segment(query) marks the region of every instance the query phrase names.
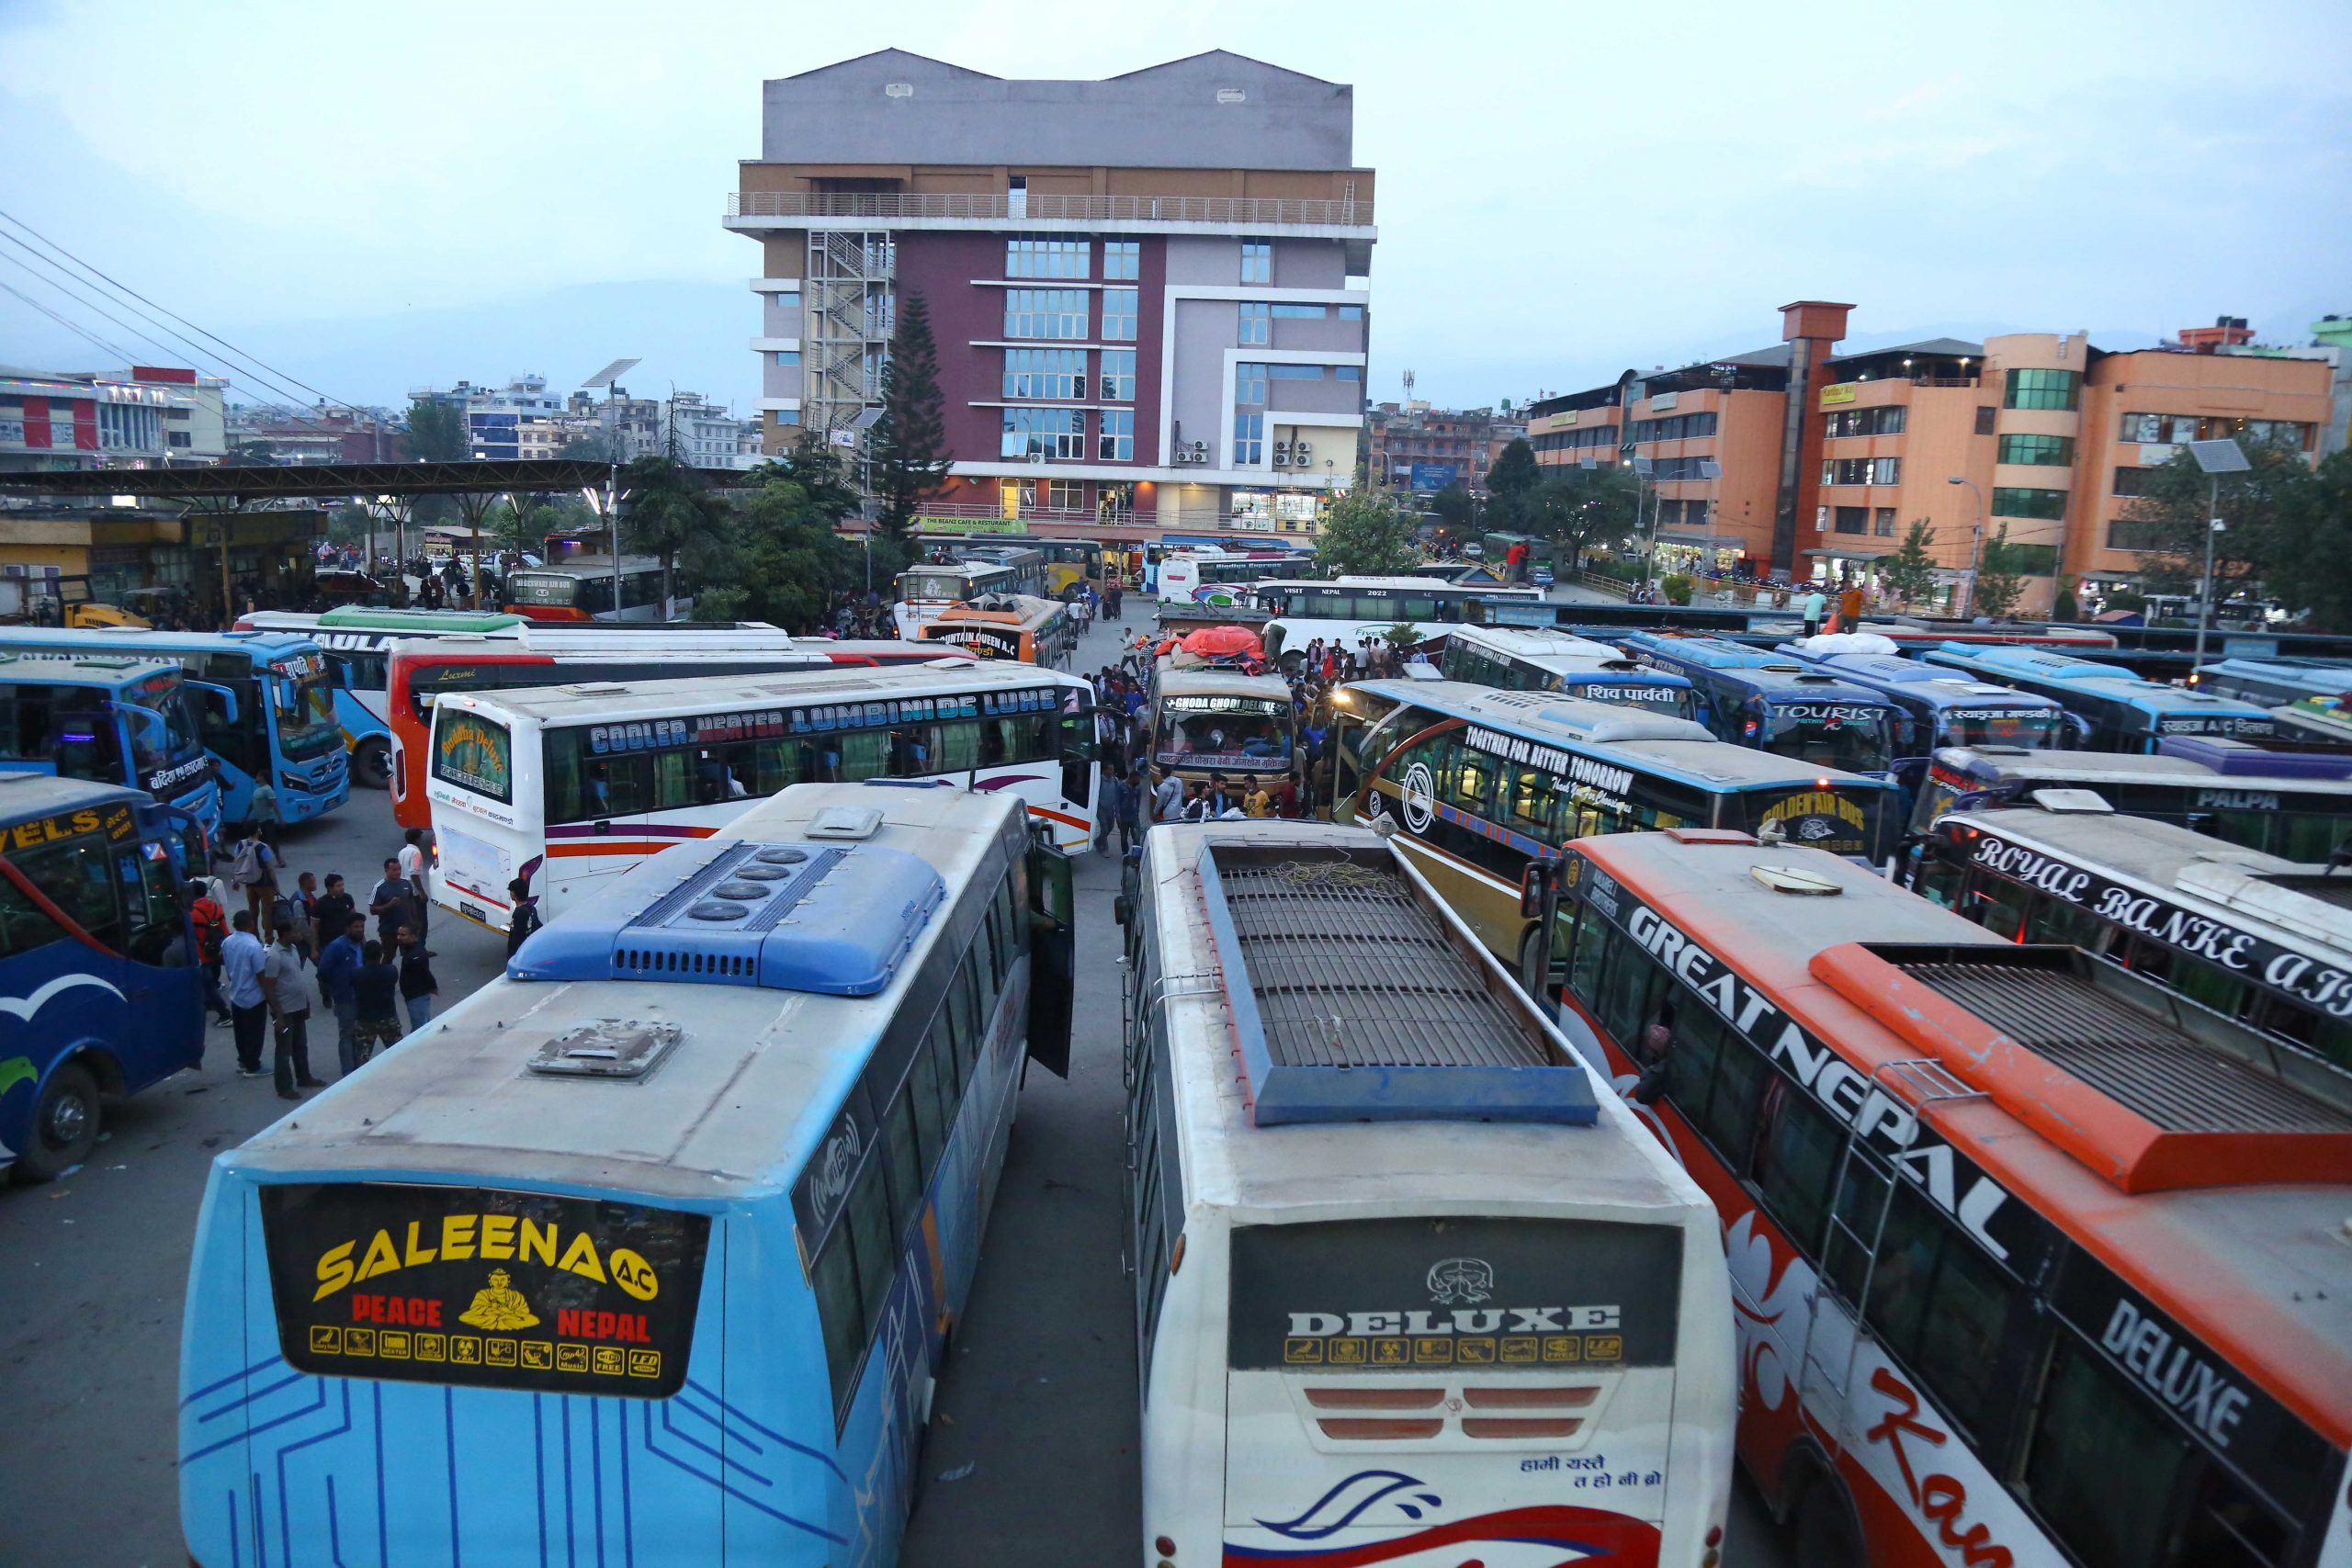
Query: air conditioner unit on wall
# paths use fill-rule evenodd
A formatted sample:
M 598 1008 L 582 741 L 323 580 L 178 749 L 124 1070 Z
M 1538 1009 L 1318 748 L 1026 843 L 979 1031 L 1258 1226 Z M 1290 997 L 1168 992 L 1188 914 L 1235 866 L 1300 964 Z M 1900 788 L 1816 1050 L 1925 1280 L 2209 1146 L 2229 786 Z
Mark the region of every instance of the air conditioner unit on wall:
M 1312 446 L 1302 439 L 1293 445 L 1293 455 L 1297 464 L 1304 465 L 1312 455 Z

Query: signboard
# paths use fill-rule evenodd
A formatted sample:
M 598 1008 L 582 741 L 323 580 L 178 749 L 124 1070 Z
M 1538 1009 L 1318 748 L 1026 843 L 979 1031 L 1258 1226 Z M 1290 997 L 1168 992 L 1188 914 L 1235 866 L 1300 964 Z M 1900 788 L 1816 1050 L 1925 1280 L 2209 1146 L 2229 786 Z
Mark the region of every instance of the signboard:
M 512 804 L 512 745 L 507 727 L 476 713 L 447 708 L 434 735 L 432 770 L 435 777 L 471 792 L 488 795 L 503 804 Z
M 111 841 L 130 837 L 135 826 L 133 810 L 128 803 L 80 808 L 65 813 L 16 822 L 0 829 L 0 852 L 27 850 L 83 834 L 102 832 Z
M 1669 411 L 1676 407 L 1679 395 L 1674 391 L 1655 395 L 1650 400 L 1649 406 L 1653 412 L 1660 412 Z
M 916 532 L 922 534 L 1023 534 L 1027 532 L 1025 522 L 1013 516 L 939 517 L 933 516 L 920 516 L 915 519 Z
M 288 1364 L 311 1374 L 639 1398 L 668 1398 L 685 1382 L 710 1223 L 708 1216 L 604 1200 L 458 1187 L 345 1182 L 263 1186 L 259 1200 L 281 1350 Z
M 1822 388 L 1819 398 L 1819 405 L 1825 407 L 1835 405 L 1854 403 L 1857 397 L 1857 386 L 1852 383 L 1834 383 Z
M 1549 416 L 1546 425 L 1546 430 L 1555 430 L 1572 427 L 1577 424 L 1581 411 L 1568 410 Z
M 797 707 L 716 713 L 587 727 L 588 751 L 596 756 L 799 736 L 892 728 L 901 725 L 1061 711 L 1061 686 L 1033 689 L 810 705 Z
M 1410 464 L 1410 489 L 1416 492 L 1434 492 L 1457 483 L 1459 470 L 1457 464 L 1417 463 Z

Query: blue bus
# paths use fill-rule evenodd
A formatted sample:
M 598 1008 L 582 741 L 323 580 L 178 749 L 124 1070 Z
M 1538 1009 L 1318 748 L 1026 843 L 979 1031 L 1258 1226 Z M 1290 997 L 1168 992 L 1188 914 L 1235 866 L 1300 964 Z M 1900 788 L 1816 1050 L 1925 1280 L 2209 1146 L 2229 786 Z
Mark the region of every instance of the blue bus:
M 2233 658 L 2199 667 L 2191 680 L 2196 688 L 2220 695 L 2236 697 L 2267 707 L 2290 705 L 2307 699 L 2340 698 L 2352 689 L 2352 660 L 2287 658 L 2263 660 Z
M 1544 691 L 1686 719 L 1700 717 L 1700 707 L 1689 679 L 1645 665 L 1608 644 L 1558 630 L 1460 625 L 1450 629 L 1439 667 L 1444 678 L 1510 691 Z
M 2153 755 L 2165 737 L 2199 735 L 2255 739 L 2276 735 L 2278 721 L 2264 708 L 2252 703 L 2143 679 L 2120 666 L 2028 649 L 1985 647 L 1947 641 L 1923 654 L 1927 663 L 1965 671 L 1977 679 L 2053 699 L 2081 723 L 2074 728 L 2081 750 Z
M 708 838 L 673 847 L 535 934 L 492 983 L 213 1165 L 195 1237 L 182 1342 L 177 1466 L 188 1560 L 206 1568 L 304 1562 L 886 1564 L 896 1558 L 933 1388 L 968 1299 L 1025 1058 L 1068 1069 L 1069 863 L 1031 845 L 1018 801 L 957 790 L 871 784 L 788 787 Z
M 349 796 L 349 772 L 342 728 L 335 716 L 332 671 L 319 645 L 309 637 L 269 632 L 197 633 L 114 628 L 59 628 L 0 627 L 0 652 L 47 653 L 75 657 L 100 652 L 179 663 L 198 715 L 202 742 L 217 765 L 221 815 L 230 823 L 250 820 L 255 789 L 264 780 L 274 783 L 279 818 L 289 824 L 308 820 L 342 806 Z
M 141 791 L 187 812 L 208 838 L 219 836 L 222 819 L 214 766 L 204 750 L 176 663 L 99 653 L 77 658 L 0 652 L 0 773 L 40 773 L 115 784 Z
M 85 1160 L 100 1132 L 103 1097 L 133 1094 L 198 1061 L 206 1036 L 201 972 L 179 896 L 187 817 L 133 790 L 98 782 L 20 773 L 0 774 L 0 1165 L 46 1180 Z
M 1936 669 L 1894 654 L 1855 653 L 1813 654 L 1795 643 L 1784 643 L 1778 650 L 1852 684 L 1881 693 L 1896 705 L 1896 755 L 1922 759 L 1939 748 L 1995 746 L 2034 750 L 2063 747 L 2070 733 L 2069 715 L 2053 699 Z
M 1823 767 L 1858 773 L 1886 773 L 1894 754 L 1898 709 L 1883 693 L 1854 684 L 1782 654 L 1715 637 L 1633 631 L 1615 639 L 1637 659 L 1689 679 L 1705 708 L 1703 720 L 1720 739 Z

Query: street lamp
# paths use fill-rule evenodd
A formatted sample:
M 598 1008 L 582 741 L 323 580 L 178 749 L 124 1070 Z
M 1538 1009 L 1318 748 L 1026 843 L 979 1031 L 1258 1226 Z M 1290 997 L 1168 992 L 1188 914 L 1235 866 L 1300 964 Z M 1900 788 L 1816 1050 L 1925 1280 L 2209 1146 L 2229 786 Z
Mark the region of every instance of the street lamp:
M 582 384 L 582 389 L 591 389 L 602 386 L 607 392 L 606 407 L 610 416 L 608 434 L 608 473 L 605 513 L 608 530 L 613 589 L 613 611 L 616 621 L 622 619 L 623 600 L 618 527 L 616 516 L 619 423 L 616 401 L 617 378 L 640 362 L 638 357 L 617 359 Z
M 2242 448 L 2232 439 L 2189 441 L 2186 446 L 2196 465 L 2209 479 L 2209 522 L 2205 537 L 2205 555 L 2199 601 L 2199 614 L 2192 671 L 2192 682 L 2201 671 L 2211 609 L 2216 539 L 2225 529 L 2224 520 L 2218 514 L 2218 489 L 2220 475 L 2250 471 L 2252 465 Z
M 1713 487 L 1706 501 L 1706 514 L 1704 520 L 1704 547 L 1711 559 L 1719 559 L 1719 548 L 1714 533 L 1714 520 L 1719 501 L 1719 484 L 1723 471 L 1719 461 L 1711 457 L 1700 459 L 1700 477 Z
M 1642 535 L 1643 586 L 1645 592 L 1655 575 L 1655 559 L 1656 482 L 1653 478 L 1655 464 L 1650 457 L 1635 456 L 1629 458 L 1629 466 L 1636 477 L 1636 531 Z M 1652 503 L 1650 526 L 1645 530 L 1642 524 L 1642 483 L 1648 482 Z
M 1974 501 L 1975 511 L 1973 527 L 1971 563 L 1963 587 L 1964 597 L 1962 607 L 1956 618 L 1965 620 L 1973 614 L 1974 607 L 1974 589 L 1980 565 L 1984 511 L 1983 492 L 1975 482 L 1962 476 L 1950 476 L 1947 484 L 1967 486 Z

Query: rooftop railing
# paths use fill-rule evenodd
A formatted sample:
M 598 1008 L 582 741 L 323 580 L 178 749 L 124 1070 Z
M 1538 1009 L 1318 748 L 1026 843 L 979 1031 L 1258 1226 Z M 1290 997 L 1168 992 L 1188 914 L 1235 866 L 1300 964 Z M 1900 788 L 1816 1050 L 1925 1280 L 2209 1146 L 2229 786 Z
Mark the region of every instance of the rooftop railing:
M 1371 199 L 1216 197 L 1057 195 L 1029 193 L 1018 202 L 1004 194 L 895 192 L 850 193 L 730 193 L 725 217 L 868 220 L 955 220 L 1131 222 L 1193 222 L 1270 228 L 1291 226 L 1370 227 L 1374 222 Z

